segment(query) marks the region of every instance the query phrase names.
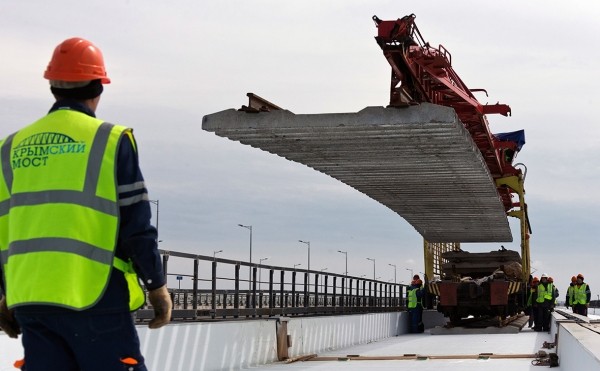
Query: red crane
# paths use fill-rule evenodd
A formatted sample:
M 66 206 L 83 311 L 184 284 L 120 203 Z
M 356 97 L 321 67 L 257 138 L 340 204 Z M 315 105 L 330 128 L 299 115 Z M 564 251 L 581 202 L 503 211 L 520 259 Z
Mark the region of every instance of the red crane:
M 411 14 L 395 21 L 384 21 L 375 16 L 372 17 L 378 29 L 378 34 L 375 38 L 391 67 L 390 107 L 402 107 L 427 102 L 454 108 L 459 118 L 471 135 L 483 156 L 494 180 L 510 176 L 520 175 L 521 171 L 512 165 L 513 159 L 524 143 L 524 134 L 518 131 L 516 135 L 492 135 L 485 114 L 500 114 L 507 116 L 512 112 L 507 104 L 482 104 L 474 97 L 473 92 L 480 91 L 487 93 L 484 89 L 469 89 L 452 68 L 452 58 L 450 52 L 440 44 L 436 49 L 424 40 L 415 23 L 415 15 Z M 520 204 L 513 202 L 511 194 L 515 191 L 501 184 L 498 188 L 498 193 L 507 211 Z M 523 139 L 514 139 L 515 136 Z

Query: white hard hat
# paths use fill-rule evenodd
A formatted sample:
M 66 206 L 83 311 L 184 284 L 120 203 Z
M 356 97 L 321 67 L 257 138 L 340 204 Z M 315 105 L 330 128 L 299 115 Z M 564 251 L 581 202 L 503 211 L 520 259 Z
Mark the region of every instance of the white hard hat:
M 541 278 L 548 278 L 548 275 L 545 273 L 544 272 L 541 276 Z

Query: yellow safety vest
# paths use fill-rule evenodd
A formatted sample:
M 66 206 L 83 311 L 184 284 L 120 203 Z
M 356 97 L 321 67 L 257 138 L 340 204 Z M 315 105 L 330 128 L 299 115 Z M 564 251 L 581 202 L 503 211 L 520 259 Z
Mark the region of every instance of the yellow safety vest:
M 527 303 L 527 307 L 533 306 L 532 305 L 532 298 L 534 291 L 535 293 L 535 288 L 531 287 L 533 288 L 530 288 L 530 291 L 528 297 Z
M 421 289 L 419 288 L 416 288 L 408 290 L 408 309 L 412 309 L 417 307 L 417 305 L 421 305 L 422 307 L 422 303 L 417 296 L 417 291 Z
M 537 287 L 537 295 L 536 302 L 541 303 L 542 303 L 546 300 L 552 300 L 554 295 L 554 288 L 552 283 L 548 283 L 546 287 L 544 287 L 540 282 Z
M 579 287 L 576 285 L 573 286 L 573 298 L 572 303 L 573 305 L 582 304 L 586 304 L 587 302 L 587 285 L 584 283 Z
M 573 296 L 573 286 L 569 286 L 567 290 L 567 300 L 566 304 L 570 306 L 571 304 L 572 306 Z
M 135 310 L 143 305 L 145 298 L 130 262 L 126 262 L 114 256 L 119 227 L 119 209 L 116 176 L 116 164 L 119 144 L 123 134 L 131 130 L 125 127 L 110 124 L 73 110 L 58 109 L 0 142 L 0 260 L 5 278 L 7 305 L 11 308 L 27 305 L 51 305 L 77 310 L 83 310 L 94 306 L 104 294 L 113 265 L 124 273 L 129 286 L 130 309 Z

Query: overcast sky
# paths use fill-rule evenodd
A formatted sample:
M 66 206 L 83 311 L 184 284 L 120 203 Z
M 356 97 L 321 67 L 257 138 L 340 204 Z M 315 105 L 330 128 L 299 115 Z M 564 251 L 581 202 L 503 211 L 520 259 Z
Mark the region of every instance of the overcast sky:
M 410 278 L 408 270 L 423 271 L 422 238 L 400 216 L 351 188 L 310 168 L 201 130 L 202 115 L 247 104 L 245 94 L 251 91 L 295 113 L 354 112 L 368 106 L 387 105 L 390 68 L 373 38 L 377 34 L 371 16 L 392 20 L 414 12 L 422 36 L 433 45 L 443 44 L 451 53 L 453 66 L 469 88 L 486 88 L 490 97 L 477 96 L 484 103 L 506 103 L 512 107 L 513 117 L 489 116 L 492 133 L 525 129 L 527 143 L 516 160 L 527 165 L 526 191 L 532 229 L 531 248 L 533 269 L 553 275 L 563 296 L 571 276 L 583 272 L 595 293 L 600 293 L 599 252 L 600 126 L 597 119 L 600 48 L 600 5 L 595 2 L 533 1 L 312 1 L 104 1 L 0 1 L 0 113 L 2 137 L 44 115 L 52 102 L 43 73 L 55 46 L 67 37 L 80 36 L 89 39 L 102 49 L 112 83 L 106 87 L 97 115 L 102 119 L 133 127 L 140 149 L 141 164 L 152 199 L 160 200 L 159 226 L 160 248 L 206 255 L 222 249 L 221 258 L 248 260 L 248 231 L 237 224 L 253 225 L 253 259 L 269 257 L 268 263 L 282 266 L 307 265 L 306 246 L 297 240 L 311 241 L 311 269 L 344 273 L 344 256 L 336 250 L 348 251 L 348 274 L 372 276 L 373 264 L 365 258 L 376 258 L 376 274 L 383 280 L 394 279 L 393 263 L 398 267 L 398 281 Z M 463 244 L 463 249 L 473 251 L 497 250 L 500 244 Z M 504 246 L 520 251 L 517 224 L 511 221 L 515 241 Z

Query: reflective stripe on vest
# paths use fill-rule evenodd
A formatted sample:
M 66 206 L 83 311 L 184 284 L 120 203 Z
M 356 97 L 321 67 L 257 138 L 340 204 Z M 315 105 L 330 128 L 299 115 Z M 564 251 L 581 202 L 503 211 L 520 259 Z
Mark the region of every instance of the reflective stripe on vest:
M 580 304 L 586 304 L 587 302 L 587 286 L 584 282 L 579 288 L 577 285 L 573 286 L 573 302 L 572 300 L 573 305 Z
M 10 308 L 34 304 L 53 305 L 78 310 L 89 308 L 97 303 L 106 288 L 114 261 L 114 255 L 119 225 L 119 209 L 116 176 L 116 166 L 119 143 L 127 128 L 110 124 L 76 111 L 57 110 L 9 137 L 0 144 L 1 171 L 0 182 L 0 259 L 5 277 L 7 302 Z
M 541 303 L 542 303 L 546 300 L 551 300 L 553 299 L 554 289 L 553 284 L 550 283 L 549 282 L 545 288 L 541 283 L 537 287 L 537 295 L 536 302 Z
M 416 308 L 418 303 L 419 304 L 423 305 L 417 296 L 417 292 L 420 288 L 414 288 L 416 289 L 412 289 L 408 290 L 408 308 L 411 309 Z

